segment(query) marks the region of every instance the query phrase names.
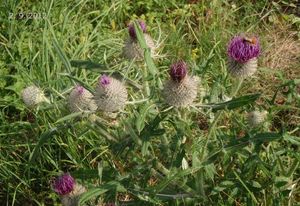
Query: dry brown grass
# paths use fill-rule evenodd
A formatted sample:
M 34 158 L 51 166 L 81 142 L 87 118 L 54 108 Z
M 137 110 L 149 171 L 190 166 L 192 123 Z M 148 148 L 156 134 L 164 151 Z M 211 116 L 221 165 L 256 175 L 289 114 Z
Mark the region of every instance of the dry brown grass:
M 261 66 L 282 71 L 286 74 L 288 79 L 292 79 L 296 77 L 299 77 L 300 73 L 299 62 L 300 64 L 300 41 L 297 37 L 297 31 L 292 31 L 286 26 L 280 26 L 266 31 L 264 35 L 264 40 L 266 43 L 266 47 L 263 52 Z
M 271 99 L 277 89 L 284 81 L 294 79 L 300 79 L 300 40 L 297 36 L 297 32 L 291 30 L 288 26 L 281 25 L 277 25 L 273 28 L 268 28 L 263 31 L 260 36 L 263 46 L 263 52 L 260 58 L 259 68 L 254 78 L 247 80 L 244 85 L 243 93 L 256 93 L 258 92 L 262 94 L 262 98 L 257 101 L 258 104 L 267 109 L 266 99 Z M 273 114 L 273 129 L 280 129 L 283 123 L 289 125 L 290 129 L 295 129 L 300 123 L 300 113 L 299 109 L 285 109 L 280 113 Z M 275 100 L 275 104 L 279 105 L 285 105 L 287 101 L 285 93 L 286 88 L 282 88 L 279 92 Z M 297 104 L 297 99 L 287 104 L 295 108 L 299 107 L 299 101 Z

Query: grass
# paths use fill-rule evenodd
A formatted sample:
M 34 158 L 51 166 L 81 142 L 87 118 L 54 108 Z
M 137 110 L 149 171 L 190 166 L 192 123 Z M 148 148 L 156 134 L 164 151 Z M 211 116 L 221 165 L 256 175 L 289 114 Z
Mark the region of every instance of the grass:
M 299 51 L 299 19 L 295 6 L 285 1 L 222 1 L 218 0 L 206 1 L 104 1 L 45 1 L 31 2 L 7 0 L 0 6 L 0 69 L 0 166 L 0 205 L 59 205 L 60 200 L 50 187 L 50 180 L 62 172 L 68 172 L 89 189 L 80 199 L 84 206 L 112 202 L 121 205 L 298 205 L 300 200 L 299 183 L 300 107 L 299 90 Z M 87 115 L 81 119 L 77 118 L 79 114 L 69 114 L 66 101 L 72 87 L 79 82 L 92 92 L 99 75 L 104 73 L 113 75 L 125 81 L 129 95 L 129 102 L 124 110 L 112 118 L 97 112 L 95 116 Z M 260 68 L 253 78 L 246 79 L 236 91 L 236 82 L 226 73 L 226 44 L 235 34 L 244 32 L 259 35 L 263 50 L 263 54 L 259 61 Z M 182 58 L 189 63 L 190 73 L 201 77 L 201 86 L 206 89 L 198 96 L 194 106 L 184 109 L 171 109 L 162 101 L 161 92 L 164 81 L 168 79 L 168 70 L 170 63 Z M 159 40 L 159 57 L 153 61 L 148 57 L 145 62 L 131 62 L 121 57 L 123 42 L 128 37 L 126 24 L 135 19 L 145 19 L 148 31 L 155 40 Z M 21 90 L 32 83 L 43 89 L 51 104 L 42 104 L 34 109 L 27 108 L 20 97 Z M 268 118 L 266 124 L 254 129 L 250 128 L 245 121 L 245 113 L 256 109 L 268 110 Z M 20 12 L 44 13 L 45 19 L 9 19 L 10 13 L 16 15 Z M 219 97 L 224 96 L 237 96 L 234 100 L 224 103 Z M 287 34 L 277 31 L 278 27 L 286 28 Z

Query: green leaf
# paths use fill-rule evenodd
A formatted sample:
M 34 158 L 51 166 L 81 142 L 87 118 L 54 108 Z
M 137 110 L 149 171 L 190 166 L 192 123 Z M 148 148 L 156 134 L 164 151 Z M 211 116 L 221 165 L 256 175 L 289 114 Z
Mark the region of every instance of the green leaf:
M 59 74 L 67 77 L 72 80 L 75 80 L 73 81 L 77 82 L 82 86 L 93 94 L 94 92 L 94 90 L 87 84 L 82 81 L 76 77 L 69 75 L 71 74 L 64 73 Z
M 134 23 L 134 26 L 136 33 L 137 38 L 140 45 L 144 50 L 144 55 L 145 61 L 151 74 L 154 76 L 156 75 L 157 71 L 157 69 L 152 59 L 151 55 L 151 51 L 149 47 L 147 45 L 142 31 L 140 27 L 138 22 L 136 20 Z
M 222 182 L 218 185 L 214 187 L 211 193 L 211 195 L 215 195 L 226 189 L 230 189 L 234 184 L 235 186 L 235 183 L 231 181 L 226 180 Z
M 142 142 L 140 138 L 136 133 L 129 122 L 126 121 L 125 123 L 125 127 L 128 132 L 129 132 L 130 136 L 134 141 L 137 145 L 142 145 Z
M 142 151 L 142 156 L 146 156 L 148 153 L 148 148 L 150 145 L 148 141 L 143 141 L 142 144 L 141 153 Z
M 251 181 L 251 185 L 256 188 L 261 188 L 262 187 L 261 184 L 256 181 L 252 180 Z
M 145 141 L 149 141 L 151 136 L 156 136 L 164 134 L 165 130 L 163 129 L 156 129 L 159 125 L 160 122 L 166 118 L 167 114 L 158 114 L 152 121 L 145 126 L 141 133 L 141 138 Z
M 220 103 L 212 104 L 208 105 L 213 109 L 213 112 L 215 112 L 219 110 L 226 110 L 224 109 L 230 110 L 252 103 L 257 100 L 260 96 L 260 94 L 249 94 L 251 95 L 246 95 L 241 97 L 235 98 L 229 101 Z
M 285 135 L 284 133 L 284 137 L 283 137 L 285 141 L 286 141 L 292 144 L 300 146 L 300 137 L 290 135 L 286 133 Z
M 93 198 L 105 193 L 109 191 L 125 192 L 127 191 L 119 182 L 115 181 L 113 181 L 106 183 L 101 186 L 96 188 L 90 189 L 80 197 L 79 204 L 80 205 L 81 205 L 87 201 Z
M 58 55 L 61 60 L 67 69 L 68 72 L 71 73 L 71 66 L 67 56 L 66 55 L 62 49 L 59 45 L 59 44 L 55 36 L 52 37 L 54 37 L 53 44 L 54 48 Z M 52 34 L 54 35 L 54 31 Z
M 95 169 L 86 169 L 80 168 L 75 171 L 71 172 L 72 176 L 79 179 L 97 179 L 98 177 L 98 171 Z
M 89 200 L 95 197 L 97 197 L 102 194 L 106 193 L 108 190 L 109 189 L 101 188 L 92 188 L 94 189 L 89 189 L 86 193 L 82 194 L 79 201 L 79 205 L 84 205 L 82 204 Z
M 282 176 L 278 176 L 280 177 L 276 177 L 275 180 L 275 186 L 278 188 L 280 188 L 286 185 L 290 182 L 290 178 Z
M 77 117 L 82 116 L 82 114 L 85 112 L 75 112 L 77 113 L 72 113 L 57 120 L 55 123 L 57 123 L 73 119 Z
M 242 185 L 250 195 L 253 201 L 257 204 L 258 204 L 258 202 L 255 196 L 251 190 L 249 189 L 245 183 L 238 174 L 234 171 L 233 172 L 236 177 L 240 182 Z
M 140 111 L 136 113 L 137 115 L 136 121 L 135 124 L 136 122 L 136 127 L 139 133 L 142 131 L 145 125 L 145 119 L 148 113 L 149 109 L 150 109 L 155 105 L 151 104 L 144 104 L 144 106 L 143 104 L 139 110 Z
M 227 150 L 234 149 L 242 148 L 246 146 L 250 143 L 263 144 L 261 143 L 268 142 L 278 140 L 282 138 L 282 133 L 274 133 L 269 132 L 265 133 L 261 133 L 257 134 L 253 137 L 251 137 L 248 135 L 247 134 L 243 137 L 239 139 L 235 139 L 233 140 L 227 145 L 223 148 Z
M 224 181 L 223 181 L 219 184 L 223 187 L 230 187 L 234 185 L 235 185 L 235 183 L 231 181 L 226 180 Z
M 85 69 L 89 69 L 94 70 L 92 69 L 106 68 L 107 66 L 105 65 L 90 61 L 91 60 L 71 60 L 70 63 L 72 67 L 82 68 Z
M 215 195 L 219 193 L 225 189 L 227 188 L 223 187 L 217 186 L 215 187 L 214 187 L 211 193 L 211 195 Z

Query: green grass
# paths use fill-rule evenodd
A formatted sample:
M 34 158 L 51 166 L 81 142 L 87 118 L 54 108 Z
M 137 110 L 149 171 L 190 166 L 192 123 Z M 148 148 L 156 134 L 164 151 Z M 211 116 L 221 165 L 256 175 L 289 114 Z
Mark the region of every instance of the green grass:
M 274 69 L 261 66 L 255 77 L 245 80 L 238 91 L 234 80 L 226 73 L 226 44 L 235 34 L 247 32 L 259 35 L 263 48 L 268 48 L 267 32 L 277 25 L 269 17 L 278 17 L 281 24 L 287 25 L 290 31 L 299 31 L 299 22 L 296 17 L 282 12 L 278 6 L 284 8 L 286 0 L 275 4 L 267 0 L 252 1 L 198 1 L 194 4 L 189 4 L 185 1 L 127 1 L 123 0 L 109 1 L 84 0 L 78 1 L 37 1 L 31 2 L 7 0 L 0 7 L 0 205 L 60 205 L 59 198 L 50 187 L 50 181 L 62 171 L 71 173 L 77 180 L 88 188 L 88 192 L 82 196 L 83 205 L 95 205 L 95 201 L 121 204 L 125 196 L 129 197 L 128 205 L 294 205 L 300 201 L 299 184 L 300 107 L 299 90 L 299 77 L 285 79 L 285 71 L 270 73 Z M 129 105 L 114 119 L 97 112 L 97 122 L 87 115 L 81 119 L 68 111 L 66 100 L 72 87 L 79 82 L 92 92 L 99 76 L 104 73 L 115 75 L 125 81 L 129 95 Z M 189 63 L 189 72 L 201 78 L 201 85 L 206 91 L 204 95 L 198 95 L 195 106 L 185 109 L 169 109 L 161 96 L 162 85 L 168 78 L 168 69 L 171 63 L 182 58 Z M 160 42 L 159 57 L 153 61 L 147 56 L 145 63 L 131 62 L 121 57 L 123 42 L 128 37 L 126 24 L 135 19 L 144 19 L 152 37 Z M 42 87 L 52 104 L 42 104 L 34 109 L 27 108 L 20 97 L 21 89 L 32 84 Z M 245 121 L 245 112 L 255 109 L 266 109 L 269 113 L 266 124 L 252 130 Z M 46 13 L 46 19 L 9 19 L 10 12 L 14 15 L 21 11 L 27 12 Z M 224 94 L 238 98 L 223 104 L 219 96 Z M 267 90 L 258 90 L 260 77 L 268 85 Z M 270 74 L 280 79 L 276 84 L 267 79 Z M 278 97 L 285 99 L 283 104 L 276 103 Z M 300 69 L 298 64 L 292 70 Z M 260 65 L 264 63 L 261 57 Z

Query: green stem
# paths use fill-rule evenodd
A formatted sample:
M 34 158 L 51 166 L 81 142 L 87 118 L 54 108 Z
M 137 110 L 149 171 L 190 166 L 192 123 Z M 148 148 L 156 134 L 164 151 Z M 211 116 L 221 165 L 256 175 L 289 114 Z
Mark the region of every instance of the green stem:
M 200 161 L 202 161 L 204 157 L 204 153 L 205 151 L 209 140 L 213 134 L 215 130 L 215 127 L 221 116 L 222 112 L 223 111 L 221 111 L 217 112 L 217 113 L 214 120 L 211 125 L 208 132 L 207 138 L 205 139 L 205 143 L 203 149 L 201 150 L 200 157 Z
M 143 67 L 143 77 L 144 89 L 144 93 L 145 97 L 149 97 L 150 96 L 150 92 L 149 83 L 147 80 L 147 78 L 148 74 L 147 69 L 145 64 Z
M 221 116 L 222 112 L 223 111 L 218 111 L 213 122 L 212 123 L 209 129 L 209 131 L 206 139 L 205 142 L 204 146 L 200 154 L 200 160 L 203 160 L 205 151 L 209 140 L 214 133 L 215 132 L 215 128 Z M 231 98 L 235 97 L 241 87 L 242 83 L 243 83 L 243 79 L 238 79 L 237 84 L 237 86 L 233 86 L 232 89 L 231 94 Z
M 243 79 L 238 79 L 237 82 L 237 86 L 234 85 L 232 88 L 232 91 L 230 97 L 231 95 L 231 98 L 235 97 L 237 94 L 239 90 L 240 89 L 243 82 Z
M 179 180 L 175 178 L 172 182 L 173 183 L 178 186 L 182 188 L 185 192 L 192 194 L 195 194 L 194 190 L 184 183 Z M 166 168 L 165 168 L 163 164 L 159 162 L 157 162 L 156 165 L 156 169 L 162 173 L 166 176 L 169 176 L 170 175 L 170 171 Z

